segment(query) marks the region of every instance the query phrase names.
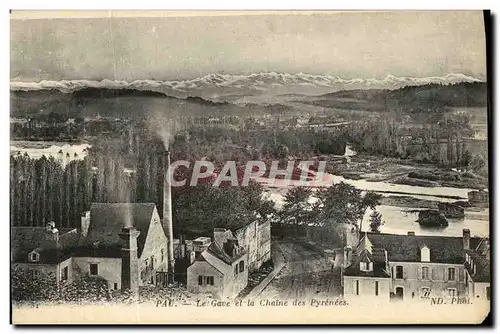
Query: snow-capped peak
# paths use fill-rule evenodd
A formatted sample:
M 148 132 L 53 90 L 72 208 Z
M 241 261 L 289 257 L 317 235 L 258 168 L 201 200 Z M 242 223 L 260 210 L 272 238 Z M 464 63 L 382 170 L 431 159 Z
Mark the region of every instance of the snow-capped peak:
M 312 95 L 351 89 L 368 89 L 372 88 L 385 89 L 396 89 L 406 86 L 415 86 L 433 83 L 438 84 L 453 84 L 461 82 L 482 82 L 476 78 L 459 73 L 453 73 L 442 76 L 422 77 L 398 77 L 388 73 L 383 79 L 371 78 L 356 78 L 346 79 L 330 75 L 316 75 L 299 72 L 295 74 L 272 72 L 254 73 L 247 75 L 238 75 L 214 73 L 188 80 L 159 81 L 153 80 L 136 80 L 131 82 L 105 79 L 100 81 L 84 80 L 73 80 L 29 82 L 10 82 L 11 91 L 28 91 L 54 89 L 66 93 L 86 88 L 103 88 L 148 90 L 176 94 L 183 94 L 193 96 L 211 96 L 215 94 L 220 96 L 237 94 L 242 95 L 299 93 Z

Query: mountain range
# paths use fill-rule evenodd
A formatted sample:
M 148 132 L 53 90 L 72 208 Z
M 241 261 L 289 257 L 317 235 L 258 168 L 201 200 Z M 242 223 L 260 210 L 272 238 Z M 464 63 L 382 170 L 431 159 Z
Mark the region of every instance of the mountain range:
M 167 81 L 147 80 L 137 80 L 129 82 L 105 79 L 100 81 L 84 80 L 73 80 L 26 82 L 10 82 L 11 91 L 24 91 L 55 90 L 65 93 L 72 93 L 84 89 L 92 88 L 99 89 L 127 89 L 156 92 L 179 98 L 198 97 L 215 101 L 223 100 L 236 101 L 243 96 L 266 95 L 272 96 L 290 94 L 320 95 L 344 90 L 367 89 L 386 89 L 393 90 L 408 86 L 417 86 L 431 84 L 439 84 L 446 85 L 464 82 L 481 82 L 480 79 L 458 73 L 423 78 L 407 77 L 399 77 L 392 75 L 379 79 L 371 78 L 367 79 L 359 78 L 347 79 L 329 75 L 316 75 L 301 73 L 296 74 L 270 72 L 245 75 L 219 74 L 209 74 L 195 79 Z

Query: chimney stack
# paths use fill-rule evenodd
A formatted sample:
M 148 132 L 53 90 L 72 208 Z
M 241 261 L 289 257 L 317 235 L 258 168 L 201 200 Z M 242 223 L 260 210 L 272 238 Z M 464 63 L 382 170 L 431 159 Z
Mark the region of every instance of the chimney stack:
M 139 236 L 140 232 L 133 227 L 124 227 L 118 235 L 122 239 L 122 243 L 121 254 L 122 252 L 121 287 L 122 291 L 130 290 L 138 298 L 139 282 L 139 269 L 137 247 L 137 237 Z
M 468 229 L 463 229 L 463 247 L 465 250 L 469 250 L 470 248 L 470 230 Z
M 86 211 L 81 214 L 81 234 L 83 237 L 87 237 L 90 224 L 90 211 Z
M 164 178 L 163 201 L 163 225 L 166 236 L 168 240 L 167 255 L 167 265 L 169 277 L 169 281 L 172 282 L 174 281 L 174 263 L 175 265 L 173 246 L 173 238 L 172 215 L 171 188 L 169 176 L 170 160 L 170 152 L 166 150 L 165 155 Z
M 48 240 L 51 244 L 55 245 L 56 248 L 59 248 L 59 232 L 57 228 L 55 226 L 55 222 L 52 221 L 46 224 L 46 232 L 45 234 L 47 242 Z
M 233 239 L 227 239 L 226 243 L 223 245 L 224 249 L 225 252 L 231 256 L 235 256 L 236 251 L 236 247 L 238 244 L 237 240 Z

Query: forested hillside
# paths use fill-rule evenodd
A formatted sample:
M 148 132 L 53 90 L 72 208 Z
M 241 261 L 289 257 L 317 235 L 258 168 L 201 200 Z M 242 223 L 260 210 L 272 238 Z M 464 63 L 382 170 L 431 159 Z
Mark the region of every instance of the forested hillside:
M 438 111 L 442 111 L 452 107 L 481 107 L 487 105 L 487 87 L 486 83 L 479 82 L 469 83 L 463 83 L 449 85 L 431 84 L 419 86 L 409 86 L 395 90 L 383 90 L 377 89 L 341 91 L 323 95 L 317 97 L 306 99 L 304 103 L 325 107 L 375 111 L 387 111 L 396 110 L 405 113 L 414 113 Z

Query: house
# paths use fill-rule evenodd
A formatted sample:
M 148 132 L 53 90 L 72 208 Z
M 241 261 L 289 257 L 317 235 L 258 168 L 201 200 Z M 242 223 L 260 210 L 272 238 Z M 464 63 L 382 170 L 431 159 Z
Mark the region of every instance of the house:
M 213 228 L 213 240 L 209 237 L 200 237 L 191 241 L 174 239 L 175 256 L 177 263 L 182 262 L 184 256 L 187 260 L 187 282 L 188 290 L 195 293 L 210 293 L 219 298 L 231 298 L 236 296 L 247 284 L 249 274 L 259 269 L 267 262 L 271 260 L 271 225 L 270 221 L 264 222 L 254 221 L 248 224 L 239 226 L 234 232 L 224 228 Z M 228 241 L 239 249 L 237 253 L 241 255 L 238 264 L 232 262 L 226 255 L 224 245 Z M 208 284 L 203 283 L 203 278 L 198 278 L 202 276 L 213 277 L 208 279 Z
M 65 282 L 72 280 L 72 267 L 71 254 L 67 249 L 77 245 L 79 238 L 79 234 L 76 229 L 68 228 L 57 229 L 54 222 L 50 222 L 44 227 L 11 227 L 11 255 L 12 269 L 20 269 L 24 272 L 35 277 L 41 274 L 50 277 L 54 280 L 54 284 L 58 287 Z
M 465 283 L 468 296 L 475 298 L 490 300 L 491 294 L 490 281 L 491 283 L 490 254 L 490 247 L 488 239 L 482 239 L 479 244 L 475 249 L 467 249 L 466 252 L 464 265 L 466 269 L 466 278 Z
M 193 241 L 195 256 L 193 263 L 187 268 L 187 288 L 189 292 L 196 293 L 207 293 L 218 299 L 233 298 L 237 296 L 247 285 L 248 281 L 248 256 L 245 248 L 240 245 L 238 240 L 231 230 L 214 230 L 213 242 L 207 237 L 202 237 L 198 238 Z
M 250 273 L 257 270 L 266 262 L 271 261 L 271 222 L 269 221 L 264 222 L 254 221 L 242 227 L 241 227 L 235 231 L 235 235 L 240 245 L 245 248 L 248 255 L 248 269 Z
M 11 253 L 13 267 L 18 267 L 39 274 L 53 273 L 58 285 L 65 282 L 70 282 L 82 275 L 98 276 L 107 280 L 109 290 L 131 289 L 137 292 L 139 286 L 154 284 L 166 285 L 167 250 L 168 242 L 155 205 L 151 203 L 93 203 L 89 211 L 82 214 L 80 232 L 75 229 L 57 229 L 52 221 L 45 227 L 15 227 L 11 229 L 12 240 Z
M 489 243 L 487 238 L 470 237 L 470 230 L 463 230 L 463 237 L 425 236 L 415 236 L 412 231 L 405 235 L 396 235 L 376 233 L 366 233 L 352 250 L 348 245 L 344 251 L 345 259 L 343 274 L 343 281 L 344 297 L 349 298 L 369 297 L 383 300 L 396 299 L 405 300 L 412 299 L 416 300 L 432 297 L 444 297 L 448 298 L 467 297 L 485 299 L 489 299 L 490 272 L 489 265 Z
M 137 252 L 139 272 L 139 285 L 158 284 L 157 280 L 163 280 L 157 273 L 166 272 L 167 250 L 168 241 L 165 235 L 157 209 L 154 203 L 92 203 L 89 213 L 85 217 L 85 221 L 82 225 L 86 227 L 88 219 L 88 229 L 83 233 L 87 236 L 80 241 L 82 248 L 78 250 L 78 254 L 89 254 L 83 259 L 76 260 L 85 273 L 90 270 L 90 266 L 84 263 L 89 262 L 101 263 L 101 267 L 116 268 L 112 270 L 108 269 L 102 272 L 103 277 L 110 281 L 120 289 L 121 285 L 119 281 L 121 261 L 121 240 L 119 234 L 124 227 L 135 227 L 139 233 L 137 239 Z M 89 256 L 96 253 L 96 256 Z

